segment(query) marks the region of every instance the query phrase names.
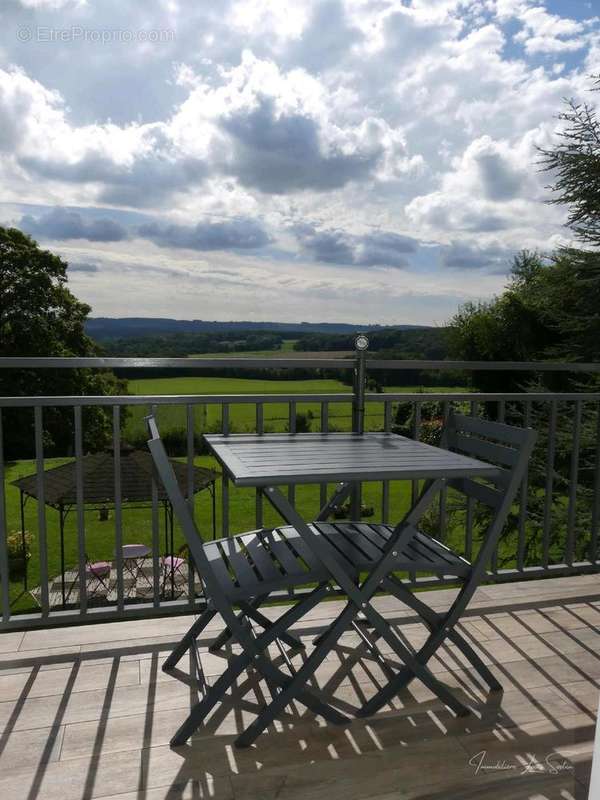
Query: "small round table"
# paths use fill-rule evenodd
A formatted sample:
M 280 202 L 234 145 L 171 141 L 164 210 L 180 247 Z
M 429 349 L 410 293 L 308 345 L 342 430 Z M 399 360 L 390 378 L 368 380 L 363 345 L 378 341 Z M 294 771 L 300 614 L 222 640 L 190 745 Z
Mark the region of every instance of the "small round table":
M 150 554 L 151 550 L 147 545 L 141 544 L 127 544 L 122 547 L 123 570 L 129 574 L 132 579 L 132 583 L 129 589 L 125 594 L 129 597 L 133 589 L 137 587 L 137 581 L 141 575 L 150 586 L 152 585 L 143 571 L 143 563 L 145 558 Z

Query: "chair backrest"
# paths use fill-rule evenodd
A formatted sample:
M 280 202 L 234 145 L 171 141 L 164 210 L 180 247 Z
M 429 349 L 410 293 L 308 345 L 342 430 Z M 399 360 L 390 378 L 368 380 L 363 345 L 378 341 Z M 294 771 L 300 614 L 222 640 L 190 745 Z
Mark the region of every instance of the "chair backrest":
M 189 508 L 188 504 L 181 491 L 172 466 L 164 447 L 154 416 L 150 415 L 145 417 L 150 437 L 147 443 L 151 453 L 157 472 L 172 505 L 175 514 L 179 522 L 193 561 L 206 587 L 208 595 L 215 603 L 219 610 L 228 603 L 211 566 L 210 561 L 202 545 L 202 539 Z
M 498 468 L 497 474 L 483 479 L 466 478 L 448 480 L 448 485 L 470 498 L 489 507 L 493 512 L 490 524 L 476 561 L 486 563 L 494 551 L 512 505 L 521 486 L 537 436 L 531 428 L 521 428 L 452 412 L 444 429 L 442 445 L 451 450 L 492 464 Z

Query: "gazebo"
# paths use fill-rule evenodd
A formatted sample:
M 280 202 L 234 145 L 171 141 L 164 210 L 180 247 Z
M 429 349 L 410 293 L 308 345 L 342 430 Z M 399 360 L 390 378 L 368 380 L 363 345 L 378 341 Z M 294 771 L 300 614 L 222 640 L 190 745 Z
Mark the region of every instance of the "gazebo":
M 149 453 L 123 444 L 120 450 L 120 488 L 121 502 L 132 508 L 149 508 L 153 501 L 153 479 L 156 479 L 156 499 L 164 508 L 165 549 L 173 556 L 173 514 L 171 504 L 162 483 L 155 476 L 153 460 Z M 43 476 L 45 504 L 57 510 L 59 515 L 62 605 L 66 606 L 64 529 L 66 518 L 70 510 L 77 505 L 77 463 L 73 461 L 66 464 L 45 470 Z M 115 504 L 115 452 L 111 449 L 84 456 L 81 461 L 84 506 L 86 510 L 102 511 Z M 215 508 L 215 483 L 219 474 L 211 469 L 193 466 L 193 493 L 209 488 L 212 498 L 212 513 L 213 539 L 216 535 Z M 37 475 L 33 474 L 17 479 L 11 483 L 20 490 L 21 531 L 25 531 L 25 505 L 29 496 L 38 499 Z M 187 499 L 189 479 L 187 464 L 171 459 L 172 466 L 183 494 Z M 27 571 L 25 571 L 25 588 L 27 588 Z

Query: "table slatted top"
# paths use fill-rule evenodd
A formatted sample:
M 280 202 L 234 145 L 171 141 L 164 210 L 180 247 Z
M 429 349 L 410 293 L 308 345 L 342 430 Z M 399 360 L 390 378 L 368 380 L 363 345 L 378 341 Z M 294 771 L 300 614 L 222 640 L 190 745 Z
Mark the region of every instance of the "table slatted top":
M 346 481 L 421 479 L 443 477 L 451 478 L 491 476 L 498 472 L 497 467 L 466 456 L 390 433 L 367 433 L 362 435 L 351 433 L 304 433 L 300 434 L 268 434 L 206 435 L 205 439 L 221 464 L 237 486 L 261 486 Z

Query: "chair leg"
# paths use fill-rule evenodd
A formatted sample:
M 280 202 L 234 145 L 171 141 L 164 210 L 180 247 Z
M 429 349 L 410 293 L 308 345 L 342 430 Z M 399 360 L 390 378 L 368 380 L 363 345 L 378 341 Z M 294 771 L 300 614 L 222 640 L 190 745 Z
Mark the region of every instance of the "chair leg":
M 305 599 L 299 602 L 271 624 L 272 625 L 255 639 L 249 639 L 244 634 L 244 621 L 238 621 L 237 617 L 231 616 L 229 621 L 233 639 L 240 642 L 244 647 L 244 652 L 232 658 L 227 668 L 209 690 L 206 696 L 193 707 L 188 717 L 171 740 L 171 746 L 183 745 L 200 725 L 213 707 L 223 696 L 242 671 L 251 663 L 257 671 L 266 681 L 274 684 L 281 689 L 273 702 L 285 695 L 284 707 L 294 698 L 333 724 L 345 724 L 349 719 L 304 688 L 305 678 L 297 685 L 296 676 L 292 678 L 273 665 L 264 652 L 269 645 L 284 634 L 286 630 L 320 601 L 326 594 L 326 585 L 320 585 Z
M 460 606 L 453 606 L 451 610 L 437 625 L 424 644 L 417 652 L 413 653 L 403 646 L 395 647 L 392 640 L 398 638 L 382 627 L 379 631 L 405 663 L 404 667 L 399 671 L 395 678 L 377 692 L 370 700 L 365 703 L 358 713 L 361 717 L 373 714 L 404 689 L 413 678 L 417 677 L 437 694 L 439 698 L 459 716 L 464 716 L 470 713 L 468 708 L 455 698 L 445 685 L 434 677 L 426 665 L 429 660 L 449 636 L 452 629 L 458 620 L 461 612 Z M 367 613 L 371 617 L 374 613 L 371 608 Z
M 242 606 L 248 616 L 252 618 L 266 630 L 272 627 L 272 620 L 269 619 L 260 612 L 256 606 L 244 603 Z M 286 643 L 290 648 L 297 649 L 301 649 L 305 647 L 303 643 L 299 638 L 292 634 L 285 632 L 278 637 L 281 641 Z
M 399 600 L 413 609 L 421 616 L 426 625 L 432 630 L 439 626 L 442 617 L 428 606 L 417 596 L 400 583 L 393 575 L 386 580 L 385 585 Z M 448 639 L 456 645 L 475 670 L 485 682 L 493 693 L 503 691 L 503 687 L 490 670 L 484 663 L 467 640 L 453 628 L 448 634 Z
M 216 652 L 223 648 L 226 643 L 232 638 L 232 633 L 229 627 L 225 627 L 217 637 L 209 648 L 209 652 Z M 253 607 L 258 607 L 268 596 L 268 594 L 264 594 L 253 599 L 250 604 Z M 243 611 L 240 611 L 237 616 L 237 620 L 241 622 L 245 615 Z
M 299 691 L 313 675 L 341 635 L 349 626 L 357 611 L 349 602 L 332 625 L 326 631 L 319 646 L 314 650 L 298 671 L 289 681 L 287 685 L 258 716 L 251 724 L 235 741 L 236 746 L 241 748 L 250 746 L 256 739 L 273 721 L 278 714 L 289 704 L 292 699 L 298 699 L 303 702 Z
M 263 595 L 251 602 L 243 604 L 243 611 L 238 614 L 238 619 L 240 622 L 245 615 L 250 616 L 264 628 L 268 629 L 273 623 L 257 609 L 268 597 L 268 595 Z M 223 648 L 226 643 L 230 640 L 232 635 L 230 630 L 227 626 L 218 636 L 209 648 L 209 652 L 216 652 Z M 293 649 L 303 648 L 304 644 L 296 637 L 292 634 L 285 632 L 279 638 Z
M 217 612 L 211 608 L 207 608 L 193 624 L 173 650 L 163 664 L 162 669 L 166 672 L 172 670 L 209 622 L 213 619 Z

